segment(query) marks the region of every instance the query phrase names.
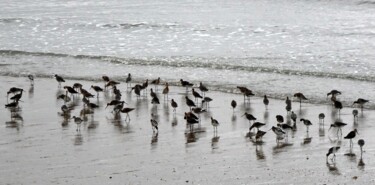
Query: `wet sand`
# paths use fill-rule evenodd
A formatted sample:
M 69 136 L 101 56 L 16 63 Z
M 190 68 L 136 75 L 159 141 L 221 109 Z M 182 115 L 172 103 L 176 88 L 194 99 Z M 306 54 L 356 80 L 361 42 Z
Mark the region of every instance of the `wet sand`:
M 298 102 L 293 102 L 293 109 L 300 118 L 310 119 L 313 123 L 307 135 L 306 128 L 301 122 L 297 122 L 297 131 L 289 134 L 288 143 L 281 142 L 277 145 L 275 134 L 270 130 L 263 138 L 263 143 L 257 143 L 247 137 L 249 122 L 242 116 L 245 111 L 253 114 L 258 121 L 268 123 L 260 129 L 266 131 L 277 124 L 275 116 L 279 114 L 286 117 L 285 102 L 271 99 L 266 111 L 261 98 L 255 97 L 251 99 L 251 104 L 244 104 L 242 95 L 208 91 L 206 95 L 213 99 L 207 113 L 201 114 L 201 128 L 206 132 L 187 134 L 186 123 L 183 118 L 184 112 L 189 110 L 185 103 L 185 88 L 171 86 L 169 99 L 175 99 L 179 105 L 175 117 L 169 102 L 164 102 L 159 88 L 160 105 L 151 105 L 151 97 L 137 99 L 134 93 L 127 93 L 125 82 L 118 86 L 123 93 L 122 99 L 129 104 L 124 106 L 137 108 L 130 115 L 131 119 L 130 123 L 125 123 L 125 113 L 116 118 L 111 112 L 112 108 L 104 109 L 106 104 L 113 98 L 109 92 L 100 94 L 98 99 L 94 98 L 92 102 L 101 105 L 93 114 L 86 114 L 80 132 L 76 132 L 76 125 L 72 119 L 63 119 L 60 108 L 63 102 L 55 97 L 63 92 L 54 79 L 36 79 L 33 88 L 26 78 L 0 77 L 0 85 L 3 96 L 0 100 L 0 121 L 3 125 L 0 129 L 0 184 L 303 184 L 374 184 L 374 135 L 374 130 L 375 110 L 365 110 L 359 117 L 358 123 L 353 123 L 352 108 L 345 107 L 341 112 L 340 120 L 349 124 L 343 128 L 343 136 L 356 127 L 360 135 L 354 139 L 353 155 L 345 155 L 349 152 L 349 140 L 337 138 L 335 128 L 328 131 L 329 125 L 338 118 L 337 112 L 329 105 L 302 104 L 301 109 Z M 19 111 L 11 117 L 10 111 L 3 106 L 7 103 L 6 91 L 13 86 L 25 89 Z M 342 148 L 337 152 L 336 165 L 326 165 L 326 155 L 328 148 L 338 145 Z M 159 124 L 159 135 L 153 134 L 150 123 L 151 113 L 157 116 Z M 75 99 L 75 105 L 70 116 L 79 116 L 83 107 L 81 97 Z M 97 82 L 68 80 L 64 85 L 72 85 L 76 82 L 81 82 L 86 90 L 92 85 L 104 85 Z M 364 165 L 360 165 L 360 150 L 357 144 L 359 137 L 365 140 L 363 159 Z M 211 115 L 220 122 L 217 136 L 214 135 L 210 120 Z M 325 113 L 325 128 L 319 127 L 317 115 L 321 112 Z M 232 98 L 238 102 L 238 106 L 233 114 L 230 104 Z M 321 92 L 324 97 L 326 92 Z M 152 84 L 148 88 L 154 88 Z

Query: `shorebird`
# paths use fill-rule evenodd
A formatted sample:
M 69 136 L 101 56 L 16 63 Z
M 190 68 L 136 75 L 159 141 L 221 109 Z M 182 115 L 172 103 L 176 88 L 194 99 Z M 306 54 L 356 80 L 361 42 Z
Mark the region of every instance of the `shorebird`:
M 293 121 L 293 131 L 296 131 L 297 129 L 296 123 L 297 117 L 297 116 L 292 110 L 291 114 L 291 118 Z
M 81 87 L 80 90 L 81 93 L 84 97 L 89 98 L 91 98 L 95 96 L 89 92 Z
M 302 119 L 304 118 L 300 119 L 300 121 L 302 121 L 307 128 L 307 132 L 309 132 L 309 126 L 313 125 L 312 124 L 310 120 L 306 119 Z
M 281 128 L 277 127 L 274 127 L 274 125 L 271 129 L 276 135 L 276 142 L 279 143 L 279 139 L 280 140 L 284 139 L 286 133 Z
M 115 86 L 121 83 L 116 81 L 111 80 L 109 81 L 105 84 L 105 88 L 109 87 L 110 86 L 114 87 Z
M 234 99 L 233 101 L 232 99 L 231 104 L 233 110 L 233 114 L 234 112 L 235 107 L 236 109 L 237 103 Z
M 145 90 L 145 93 L 143 94 L 147 93 L 148 83 L 148 79 L 146 79 L 146 80 L 141 86 L 141 90 Z
M 287 104 L 285 108 L 287 112 L 288 116 L 289 114 L 292 109 L 292 105 L 291 104 Z
M 286 105 L 291 105 L 291 101 L 287 95 L 287 97 L 285 101 Z
M 353 102 L 353 106 L 356 104 L 358 104 L 361 109 L 362 112 L 363 110 L 363 108 L 365 107 L 363 107 L 365 103 L 369 102 L 370 101 L 365 99 L 359 98 L 357 100 Z
M 160 104 L 159 98 L 155 95 L 152 99 L 151 102 L 153 104 Z
M 187 126 L 191 127 L 190 128 L 190 130 L 192 133 L 194 128 L 194 124 L 200 123 L 199 122 L 198 117 L 197 117 L 191 112 L 185 112 L 184 120 L 185 118 L 187 122 Z
M 155 88 L 155 91 L 158 91 L 158 86 L 160 83 L 160 77 L 159 77 L 156 79 L 151 81 L 151 84 L 153 84 Z
M 210 107 L 209 106 L 209 104 L 213 99 L 212 98 L 205 96 L 207 97 L 204 97 L 202 101 L 202 106 L 205 102 L 206 104 L 206 108 Z
M 250 96 L 253 96 L 254 95 L 251 90 L 246 87 L 241 86 L 237 86 L 237 87 L 244 96 L 244 102 L 246 102 L 246 97 L 248 97 L 248 101 L 250 102 Z
M 107 103 L 106 108 L 105 106 L 105 110 L 108 106 L 115 106 L 122 103 L 125 103 L 125 101 L 115 100 L 110 101 L 112 102 Z
M 319 119 L 319 123 L 324 125 L 324 121 L 325 115 L 324 113 L 320 113 L 318 116 Z
M 100 107 L 96 104 L 92 103 L 88 101 L 89 102 L 85 102 L 85 104 L 86 104 L 88 108 L 93 109 L 98 108 Z
M 113 113 L 117 114 L 123 109 L 124 105 L 126 102 L 124 101 L 120 101 L 122 102 L 114 106 L 113 111 Z
M 66 105 L 62 105 L 61 108 L 61 109 L 63 113 L 63 115 L 67 115 L 66 114 L 69 110 L 69 109 Z
M 103 92 L 103 89 L 101 87 L 97 86 L 91 85 L 91 88 L 95 91 L 97 92 L 97 97 L 99 97 L 99 92 Z
M 196 103 L 197 101 L 197 99 L 200 98 L 202 99 L 203 98 L 198 92 L 197 93 L 193 87 L 192 89 L 192 93 L 195 98 Z
M 259 141 L 259 138 L 261 141 L 262 138 L 267 132 L 259 130 L 258 130 L 255 136 L 256 141 Z
M 21 98 L 23 93 L 23 89 L 21 89 L 20 93 L 13 96 L 14 97 L 9 98 L 15 102 L 18 102 Z
M 80 83 L 74 83 L 72 87 L 76 90 L 80 89 L 84 86 Z
M 23 89 L 15 87 L 11 87 L 8 91 L 7 94 L 7 98 L 8 98 L 10 93 L 15 94 L 19 92 L 23 91 Z
M 18 101 L 16 101 L 5 105 L 5 108 L 14 108 L 18 107 Z
M 130 112 L 134 110 L 134 108 L 126 108 L 128 107 L 124 108 L 119 112 L 125 113 L 126 115 L 125 121 L 127 121 L 127 119 L 130 121 L 129 111 Z
M 186 87 L 186 91 L 188 91 L 188 87 L 193 87 L 191 86 L 195 85 L 187 81 L 185 81 L 182 79 L 180 79 L 181 85 L 184 87 Z
M 278 123 L 277 126 L 285 131 L 286 135 L 285 133 L 287 140 L 286 138 L 286 143 L 288 139 L 288 131 L 286 130 L 293 130 L 293 127 L 289 125 L 284 123 L 285 124 Z
M 201 83 L 203 82 L 200 82 L 199 88 L 202 93 L 202 94 L 204 98 L 205 94 L 208 90 L 208 88 Z
M 358 111 L 359 110 L 355 109 L 352 111 L 354 122 L 356 123 L 358 120 Z
M 242 117 L 245 116 L 247 120 L 249 120 L 250 125 L 251 123 L 251 121 L 255 121 L 256 119 L 252 114 L 245 112 L 242 116 Z
M 253 123 L 249 129 L 249 131 L 250 133 L 252 129 L 255 128 L 256 128 L 258 132 L 259 130 L 259 128 L 267 124 L 259 122 L 254 122 L 256 123 Z
M 334 101 L 334 106 L 337 110 L 338 108 L 339 114 L 340 116 L 340 111 L 343 107 L 342 103 L 339 101 Z
M 361 155 L 361 159 L 362 159 L 363 149 L 363 145 L 364 147 L 365 141 L 363 139 L 359 139 L 358 142 L 359 147 L 360 146 Z
M 59 87 L 61 87 L 61 83 L 66 81 L 60 76 L 56 74 L 54 76 L 59 85 Z
M 134 92 L 137 96 L 138 99 L 140 96 L 141 89 L 141 85 L 137 84 L 133 87 L 132 86 L 132 91 L 134 88 Z
M 353 143 L 352 144 L 352 139 L 357 135 L 355 134 L 359 134 L 357 130 L 358 129 L 354 129 L 354 130 L 348 133 L 347 136 L 344 137 L 344 139 L 349 139 L 350 141 L 350 147 L 352 147 Z
M 334 96 L 341 95 L 341 92 L 337 90 L 333 89 L 335 90 L 331 90 L 328 94 L 327 92 L 327 97 L 331 95 Z
M 67 93 L 68 91 L 71 95 L 78 94 L 78 92 L 73 88 L 69 86 L 64 86 L 63 88 L 67 90 Z
M 74 116 L 71 118 L 75 120 L 73 121 L 77 124 L 77 128 L 76 131 L 80 131 L 81 122 L 82 124 L 83 120 L 79 117 Z
M 269 98 L 268 100 L 267 95 L 264 95 L 263 102 L 265 106 L 266 109 L 268 109 L 269 102 Z
M 339 133 L 340 132 L 342 136 L 342 127 L 343 127 L 348 124 L 339 121 L 335 121 L 334 124 L 331 124 L 328 130 L 329 130 L 333 127 L 337 128 L 338 129 L 337 132 L 337 137 Z
M 168 100 L 169 88 L 169 84 L 167 83 L 166 82 L 165 87 L 162 92 L 164 96 L 164 100 L 166 95 L 167 96 L 167 100 Z
M 151 98 L 153 98 L 157 96 L 156 94 L 153 90 L 153 88 L 150 88 L 150 94 Z
M 335 160 L 336 156 L 335 153 L 341 148 L 337 146 L 338 147 L 333 147 L 329 148 L 328 153 L 326 155 L 326 160 L 328 164 L 328 159 L 329 155 L 333 154 L 333 156 L 332 160 Z
M 104 75 L 103 74 L 102 78 L 104 81 L 106 83 L 110 81 L 110 78 L 108 76 Z
M 178 105 L 174 100 L 173 98 L 171 101 L 171 105 L 173 109 L 173 113 L 174 111 L 176 114 L 176 109 L 178 106 Z
M 298 92 L 299 93 L 295 93 L 294 96 L 295 97 L 298 99 L 299 99 L 300 105 L 301 108 L 302 100 L 308 100 L 302 93 Z
M 195 101 L 193 101 L 186 96 L 185 97 L 187 106 L 190 108 L 190 111 L 192 107 L 196 107 L 195 103 L 193 102 Z
M 276 115 L 276 119 L 278 123 L 283 123 L 284 121 L 284 117 L 281 115 Z
M 219 122 L 215 119 L 212 117 L 211 118 L 211 123 L 214 129 L 213 129 L 215 134 L 216 132 L 217 134 L 217 127 L 219 124 Z
M 154 133 L 155 131 L 155 129 L 157 133 L 158 131 L 158 122 L 156 120 L 152 119 L 150 120 L 153 131 Z
M 131 87 L 131 85 L 132 77 L 130 73 L 129 72 L 125 82 L 127 83 L 127 88 Z
M 34 76 L 30 74 L 29 73 L 28 78 L 30 81 L 31 86 L 34 85 Z

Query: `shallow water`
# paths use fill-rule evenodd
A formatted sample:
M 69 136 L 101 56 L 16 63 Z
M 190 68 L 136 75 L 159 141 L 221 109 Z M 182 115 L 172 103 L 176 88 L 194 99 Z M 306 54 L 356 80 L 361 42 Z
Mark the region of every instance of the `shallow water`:
M 236 85 L 243 85 L 250 88 L 259 96 L 266 94 L 274 98 L 282 99 L 297 92 L 302 92 L 309 98 L 311 103 L 322 103 L 326 101 L 326 93 L 333 89 L 341 90 L 343 94 L 340 98 L 348 107 L 356 98 L 375 99 L 373 84 L 375 77 L 374 48 L 375 18 L 373 1 L 301 1 L 289 0 L 280 2 L 268 1 L 181 1 L 177 2 L 164 0 L 154 1 L 66 1 L 62 2 L 40 0 L 11 3 L 1 0 L 0 25 L 1 42 L 0 49 L 0 76 L 25 76 L 30 73 L 40 77 L 49 77 L 55 73 L 71 79 L 98 80 L 102 74 L 107 74 L 116 79 L 124 79 L 129 72 L 139 81 L 160 77 L 165 81 L 177 83 L 180 77 L 197 83 L 203 81 L 215 89 L 225 92 L 233 92 Z M 373 109 L 375 104 L 371 102 L 366 107 Z
M 349 182 L 353 184 L 367 184 L 373 182 L 374 168 L 371 161 L 374 160 L 373 125 L 371 120 L 375 119 L 374 110 L 365 110 L 359 117 L 358 123 L 353 124 L 352 108 L 343 108 L 339 119 L 337 111 L 326 105 L 302 104 L 301 109 L 298 103 L 293 103 L 293 109 L 300 118 L 310 119 L 313 123 L 308 134 L 303 123 L 297 122 L 297 131 L 289 134 L 288 142 L 275 143 L 275 134 L 270 131 L 263 137 L 263 143 L 257 143 L 246 137 L 250 123 L 242 116 L 245 111 L 254 114 L 258 121 L 268 123 L 261 130 L 267 131 L 276 124 L 275 116 L 279 114 L 287 117 L 283 101 L 271 99 L 268 110 L 266 110 L 260 98 L 252 98 L 250 104 L 244 104 L 242 95 L 210 91 L 206 94 L 213 99 L 207 112 L 201 115 L 201 127 L 207 131 L 186 136 L 186 126 L 182 114 L 190 109 L 185 105 L 185 88 L 171 86 L 170 98 L 175 99 L 179 106 L 175 116 L 168 102 L 155 106 L 150 104 L 150 97 L 138 99 L 133 93 L 128 94 L 124 83 L 119 86 L 128 107 L 137 108 L 130 113 L 131 123 L 124 122 L 125 114 L 115 118 L 110 108 L 105 109 L 106 103 L 113 98 L 110 92 L 100 94 L 98 99 L 93 98 L 92 102 L 99 104 L 100 108 L 95 110 L 93 114 L 86 114 L 80 132 L 77 132 L 73 120 L 65 119 L 60 115 L 62 102 L 55 97 L 63 92 L 53 79 L 38 78 L 32 88 L 26 78 L 1 77 L 0 85 L 6 89 L 12 86 L 20 87 L 26 90 L 23 96 L 18 115 L 12 118 L 9 109 L 0 106 L 0 122 L 4 124 L 0 131 L 1 170 L 0 181 L 7 184 L 159 184 L 296 184 L 304 183 L 311 184 L 343 184 Z M 343 128 L 343 136 L 356 127 L 360 134 L 354 139 L 353 156 L 344 155 L 349 152 L 349 141 L 336 138 L 336 130 L 328 130 L 328 125 L 338 119 L 349 124 Z M 337 153 L 336 165 L 327 165 L 325 155 L 329 147 L 338 145 L 342 147 Z M 72 106 L 71 116 L 78 116 L 84 108 L 79 98 L 75 98 L 75 105 L 67 103 Z M 360 137 L 366 141 L 363 157 L 364 166 L 358 165 L 360 156 L 357 141 Z M 155 114 L 159 124 L 159 135 L 153 134 L 150 123 L 151 113 Z M 70 80 L 63 85 L 71 85 L 76 82 L 82 83 L 87 90 L 91 84 L 102 85 L 102 82 Z M 210 121 L 211 116 L 221 122 L 215 137 Z M 326 115 L 324 128 L 319 126 L 317 115 L 322 112 Z M 233 114 L 229 103 L 233 99 L 239 103 Z M 0 99 L 0 104 L 5 105 L 6 97 Z

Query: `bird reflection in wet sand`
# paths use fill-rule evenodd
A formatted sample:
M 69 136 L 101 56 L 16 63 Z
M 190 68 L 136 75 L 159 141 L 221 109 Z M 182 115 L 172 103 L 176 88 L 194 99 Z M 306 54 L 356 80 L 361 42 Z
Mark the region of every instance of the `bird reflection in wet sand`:
M 178 124 L 178 120 L 176 116 L 174 116 L 172 120 L 172 126 L 177 126 Z
M 76 132 L 78 133 L 75 135 L 74 141 L 74 145 L 82 145 L 83 143 L 83 138 L 81 133 L 80 132 Z
M 334 175 L 341 175 L 340 171 L 339 170 L 336 165 L 336 163 L 328 163 L 327 161 L 326 165 L 330 173 Z
M 257 160 L 265 160 L 266 158 L 265 154 L 264 153 L 263 148 L 261 144 L 256 144 L 256 148 L 255 153 L 256 151 Z
M 158 141 L 158 134 L 160 133 L 156 132 L 157 133 L 154 132 L 151 138 L 151 144 L 153 145 L 157 143 Z
M 197 138 L 195 133 L 191 132 L 185 134 L 186 139 L 186 143 L 192 143 L 197 141 Z
M 28 93 L 29 94 L 29 98 L 33 98 L 34 94 L 34 86 L 32 86 L 34 85 L 30 86 Z
M 211 145 L 212 149 L 217 149 L 218 148 L 218 144 L 220 137 L 221 136 L 214 135 L 211 140 Z

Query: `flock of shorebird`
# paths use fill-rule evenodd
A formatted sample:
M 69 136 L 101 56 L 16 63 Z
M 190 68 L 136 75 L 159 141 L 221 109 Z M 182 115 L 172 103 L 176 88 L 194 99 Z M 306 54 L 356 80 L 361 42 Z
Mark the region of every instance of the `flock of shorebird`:
M 200 126 L 196 127 L 195 125 L 200 125 L 200 114 L 205 112 L 212 100 L 213 99 L 205 95 L 209 90 L 201 81 L 198 87 L 200 93 L 196 91 L 193 83 L 180 79 L 181 86 L 186 87 L 186 104 L 190 110 L 184 113 L 184 118 L 190 133 L 199 131 Z M 62 116 L 68 119 L 73 119 L 77 126 L 77 132 L 79 132 L 81 123 L 84 121 L 80 116 L 70 116 L 71 108 L 66 103 L 80 94 L 82 95 L 82 101 L 87 108 L 88 112 L 99 107 L 97 104 L 89 102 L 95 96 L 83 88 L 82 84 L 76 83 L 71 86 L 62 86 L 66 93 L 56 97 L 64 101 L 64 105 L 61 106 Z M 113 80 L 106 76 L 101 76 L 105 83 L 104 87 L 96 86 L 92 85 L 90 89 L 92 89 L 96 92 L 96 96 L 99 97 L 99 93 L 111 90 L 114 96 L 113 100 L 107 103 L 106 108 L 113 105 L 113 113 L 118 114 L 122 113 L 126 114 L 125 122 L 130 123 L 130 118 L 129 113 L 136 108 L 124 107 L 125 101 L 121 101 L 121 91 L 115 86 L 121 83 Z M 282 140 L 287 140 L 289 130 L 294 131 L 296 130 L 297 115 L 292 110 L 292 102 L 287 96 L 285 101 L 287 114 L 293 122 L 292 124 L 284 123 L 284 117 L 280 115 L 276 115 L 277 124 L 270 129 L 275 133 L 277 144 Z M 251 114 L 246 112 L 242 115 L 250 122 L 249 132 L 248 137 L 254 137 L 256 142 L 262 142 L 262 137 L 268 132 L 259 129 L 266 123 L 257 122 L 255 117 Z M 12 100 L 4 106 L 10 109 L 12 113 L 18 108 L 24 89 L 13 87 L 7 91 L 7 101 Z M 138 99 L 143 96 L 147 96 L 148 80 L 141 84 L 131 85 L 132 77 L 130 73 L 126 79 L 127 88 L 134 92 Z M 336 97 L 342 93 L 337 90 L 333 90 L 326 95 L 331 98 L 332 104 L 339 113 L 343 106 L 341 102 Z M 243 95 L 245 103 L 250 103 L 250 97 L 255 95 L 251 90 L 242 86 L 236 86 Z M 337 128 L 337 137 L 342 136 L 342 127 L 348 124 L 337 121 L 330 125 L 329 130 L 332 128 Z M 344 139 L 349 139 L 351 149 L 353 146 L 353 140 L 359 132 L 355 129 L 345 135 Z M 335 153 L 340 149 L 339 145 L 329 148 L 327 155 L 327 164 L 329 155 L 333 155 L 330 161 L 335 162 Z M 150 87 L 151 104 L 160 104 L 158 94 Z M 353 106 L 357 104 L 362 112 L 365 104 L 370 101 L 360 98 L 353 102 Z M 154 133 L 158 134 L 158 123 L 156 119 L 150 119 L 152 129 Z M 303 100 L 309 100 L 301 93 L 299 92 L 294 94 L 302 107 Z M 165 83 L 162 92 L 168 103 L 169 86 L 168 83 Z M 211 123 L 215 134 L 217 134 L 217 128 L 219 125 L 219 121 L 211 117 Z M 311 121 L 305 118 L 298 119 L 307 127 L 305 132 L 309 132 L 308 128 L 312 125 Z M 63 78 L 57 74 L 53 76 L 57 80 L 59 88 L 61 88 L 61 83 L 66 82 Z M 161 83 L 160 77 L 151 81 L 150 84 L 155 85 L 155 91 Z M 170 104 L 175 115 L 178 104 L 172 98 Z M 319 124 L 324 124 L 325 113 L 319 113 Z M 354 122 L 358 122 L 358 110 L 354 109 L 352 113 L 354 117 Z M 266 109 L 268 108 L 269 102 L 268 96 L 264 95 L 263 100 Z M 359 139 L 358 144 L 361 150 L 361 160 L 362 158 L 362 148 L 365 143 L 363 139 Z M 232 100 L 230 104 L 234 112 L 237 105 L 236 101 Z M 34 83 L 34 76 L 28 75 L 32 86 Z M 188 92 L 192 93 L 194 100 L 189 99 Z M 199 106 L 199 98 L 201 101 L 201 106 Z M 9 98 L 9 94 L 13 94 L 13 96 Z M 256 128 L 256 132 L 251 131 Z

